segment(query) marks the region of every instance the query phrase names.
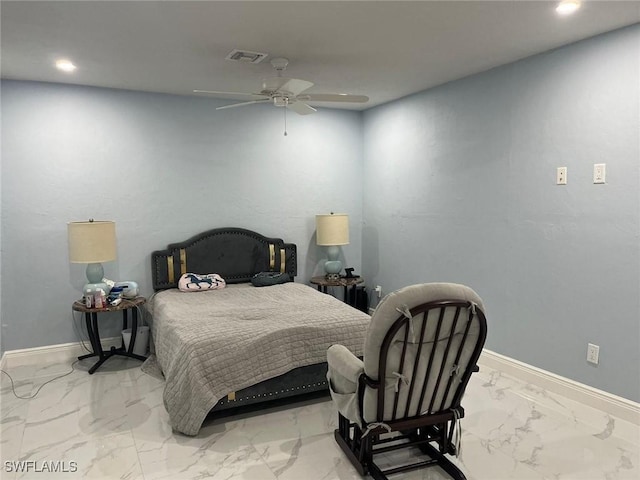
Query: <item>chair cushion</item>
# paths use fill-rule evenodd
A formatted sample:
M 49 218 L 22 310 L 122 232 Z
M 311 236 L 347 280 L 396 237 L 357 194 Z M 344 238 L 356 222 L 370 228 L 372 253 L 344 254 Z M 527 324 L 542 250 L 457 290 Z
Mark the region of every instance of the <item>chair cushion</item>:
M 379 356 L 382 343 L 390 327 L 402 314 L 398 309 L 411 309 L 417 306 L 428 302 L 442 300 L 459 300 L 472 302 L 479 306 L 484 311 L 483 302 L 476 292 L 465 285 L 452 283 L 425 283 L 404 287 L 385 296 L 372 315 L 371 322 L 365 339 L 364 350 L 364 367 L 366 375 L 375 380 L 378 379 Z
M 364 358 L 364 370 L 368 377 L 378 381 L 380 376 L 379 368 L 380 352 L 383 341 L 393 323 L 411 309 L 426 303 L 445 300 L 471 302 L 484 310 L 481 298 L 470 288 L 460 284 L 442 283 L 429 283 L 409 286 L 387 295 L 379 305 L 372 317 L 370 326 L 365 339 Z M 434 345 L 438 322 L 428 322 L 424 335 L 421 357 L 423 361 L 418 361 L 417 378 L 427 378 L 428 392 L 432 392 L 440 369 L 453 375 L 462 375 L 473 353 L 475 346 L 473 339 L 479 334 L 479 324 L 474 323 L 462 348 L 462 353 L 458 363 L 463 367 L 459 370 L 451 355 L 443 366 L 444 352 L 450 336 L 443 336 L 443 332 L 449 332 L 453 324 L 455 307 L 450 307 L 445 313 L 438 343 Z M 392 400 L 396 391 L 399 391 L 398 405 L 399 411 L 404 411 L 409 400 L 407 388 L 399 388 L 404 378 L 400 373 L 400 360 L 403 342 L 396 341 L 391 345 L 387 359 L 385 378 L 380 379 L 385 392 L 385 407 L 383 415 L 384 419 L 392 418 L 394 405 Z M 420 333 L 423 314 L 412 318 L 403 373 L 408 376 L 413 369 L 420 343 Z M 377 421 L 377 391 L 368 387 L 364 392 L 363 411 L 364 420 L 368 422 Z M 464 322 L 457 322 L 450 345 L 454 351 L 458 349 L 464 335 Z M 441 387 L 437 392 L 433 406 L 450 405 L 456 389 L 448 390 L 447 399 L 443 399 L 444 392 Z M 418 411 L 419 403 L 415 397 L 420 394 L 414 390 L 407 417 L 420 415 L 425 412 Z M 430 374 L 426 377 L 427 359 L 434 347 L 436 352 Z

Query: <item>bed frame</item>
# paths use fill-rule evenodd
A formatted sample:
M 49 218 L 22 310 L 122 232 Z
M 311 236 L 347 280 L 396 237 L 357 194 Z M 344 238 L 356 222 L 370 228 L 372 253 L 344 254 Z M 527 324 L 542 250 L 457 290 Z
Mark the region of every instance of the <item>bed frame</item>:
M 278 238 L 270 238 L 249 230 L 238 228 L 219 228 L 206 231 L 192 237 L 185 241 L 171 244 L 164 250 L 154 251 L 151 256 L 153 288 L 157 291 L 178 287 L 179 277 L 185 273 L 218 273 L 228 283 L 240 283 L 249 282 L 252 276 L 259 272 L 272 271 L 288 273 L 292 281 L 297 273 L 297 250 L 295 244 L 287 243 Z M 227 396 L 221 399 L 211 411 L 210 416 L 220 411 L 321 391 L 328 391 L 326 376 L 327 370 L 327 362 L 298 368 L 279 376 L 259 383 L 236 392 L 229 392 Z

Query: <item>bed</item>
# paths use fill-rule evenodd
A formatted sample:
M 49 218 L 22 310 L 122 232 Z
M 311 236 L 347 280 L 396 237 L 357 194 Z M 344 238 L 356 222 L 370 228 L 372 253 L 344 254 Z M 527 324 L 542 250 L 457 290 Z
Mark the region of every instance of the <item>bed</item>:
M 277 238 L 269 238 L 249 230 L 238 228 L 222 228 L 206 231 L 182 242 L 170 244 L 167 249 L 153 252 L 151 256 L 154 294 L 149 304 L 153 354 L 150 361 L 156 363 L 165 378 L 164 403 L 174 430 L 189 435 L 196 435 L 206 417 L 231 408 L 326 390 L 326 350 L 332 344 L 341 343 L 360 356 L 370 316 L 306 285 L 292 281 L 267 287 L 254 287 L 249 281 L 258 272 L 285 272 L 293 280 L 297 273 L 296 246 Z M 218 274 L 227 282 L 226 288 L 199 292 L 182 292 L 177 289 L 179 278 L 183 273 Z

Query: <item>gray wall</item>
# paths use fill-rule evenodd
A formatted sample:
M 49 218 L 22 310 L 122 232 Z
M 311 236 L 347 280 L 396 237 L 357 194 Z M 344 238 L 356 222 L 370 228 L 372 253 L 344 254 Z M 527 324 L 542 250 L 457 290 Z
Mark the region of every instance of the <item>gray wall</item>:
M 315 244 L 315 214 L 336 211 L 350 213 L 351 244 L 342 248 L 347 263 L 360 271 L 362 192 L 362 113 L 324 109 L 311 116 L 288 115 L 288 137 L 283 137 L 283 110 L 263 105 L 215 112 L 220 100 L 27 82 L 2 81 L 2 264 L 2 351 L 76 341 L 70 303 L 81 296 L 85 266 L 68 263 L 66 223 L 91 218 L 116 221 L 119 260 L 104 265 L 107 278 L 138 281 L 145 296 L 151 293 L 150 252 L 209 228 L 228 226 L 243 227 L 298 244 L 300 282 L 305 282 L 322 268 L 319 261 L 326 256 Z M 101 321 L 105 336 L 118 333 L 119 316 Z
M 445 281 L 464 283 L 473 287 L 485 300 L 489 321 L 488 349 L 636 401 L 640 400 L 640 237 L 639 56 L 640 27 L 634 26 L 470 77 L 364 112 L 365 171 L 363 247 L 363 268 L 367 280 L 389 291 L 414 282 Z M 592 184 L 593 163 L 607 163 L 607 185 Z M 586 363 L 587 342 L 600 345 L 600 363 L 596 368 Z M 555 177 L 557 166 L 568 166 L 568 186 L 556 186 Z

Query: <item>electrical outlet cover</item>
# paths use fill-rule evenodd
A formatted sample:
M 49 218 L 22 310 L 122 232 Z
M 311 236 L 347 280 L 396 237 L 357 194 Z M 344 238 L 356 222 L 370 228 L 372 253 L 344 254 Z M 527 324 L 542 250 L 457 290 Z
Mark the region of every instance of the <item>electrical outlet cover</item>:
M 567 167 L 558 167 L 557 170 L 557 185 L 566 185 L 567 183 Z
M 587 352 L 587 362 L 597 365 L 599 362 L 599 347 L 600 346 L 589 343 L 588 345 Z
M 596 184 L 604 184 L 606 181 L 606 165 L 605 163 L 601 163 L 599 164 L 594 164 L 593 179 L 593 183 Z

